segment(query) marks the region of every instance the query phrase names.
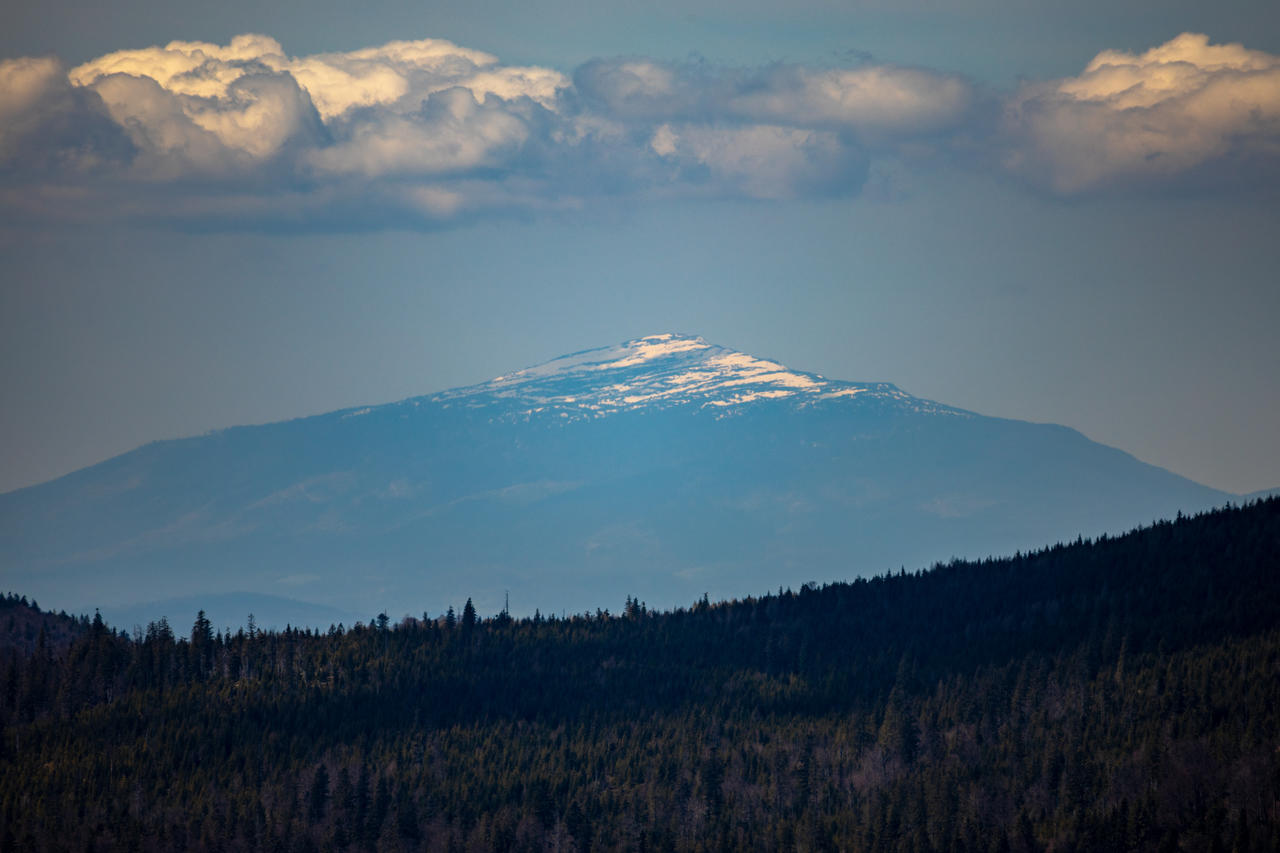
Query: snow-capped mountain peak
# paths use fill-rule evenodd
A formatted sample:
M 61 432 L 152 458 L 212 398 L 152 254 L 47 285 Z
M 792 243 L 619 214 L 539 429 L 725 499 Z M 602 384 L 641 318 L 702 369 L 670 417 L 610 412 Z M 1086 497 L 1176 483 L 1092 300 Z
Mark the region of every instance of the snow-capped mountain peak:
M 482 408 L 501 404 L 508 413 L 526 416 L 548 413 L 571 419 L 598 417 L 621 411 L 689 406 L 730 412 L 756 401 L 787 400 L 801 406 L 827 400 L 867 396 L 924 404 L 887 383 L 854 383 L 830 380 L 818 374 L 794 370 L 782 364 L 706 342 L 702 337 L 665 333 L 630 340 L 620 344 L 573 353 L 472 386 L 447 391 L 428 398 L 433 402 Z
M 1060 427 L 984 417 L 907 395 L 891 385 L 841 382 L 687 336 L 655 335 L 563 357 L 466 388 L 378 405 L 154 443 L 52 482 L 0 496 L 0 575 L 43 600 L 76 589 L 81 608 L 102 600 L 136 604 L 121 589 L 152 599 L 290 589 L 309 600 L 369 614 L 400 600 L 435 609 L 470 598 L 496 613 L 506 589 L 523 608 L 587 608 L 632 595 L 670 607 L 706 592 L 725 597 L 801 583 L 828 571 L 877 572 L 887 566 L 924 565 L 952 554 L 988 555 L 1223 503 L 1230 496 L 1197 486 Z

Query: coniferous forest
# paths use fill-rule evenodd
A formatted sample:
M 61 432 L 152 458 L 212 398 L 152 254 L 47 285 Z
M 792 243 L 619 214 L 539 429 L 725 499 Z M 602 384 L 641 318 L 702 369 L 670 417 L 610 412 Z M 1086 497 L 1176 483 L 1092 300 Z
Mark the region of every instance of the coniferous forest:
M 15 594 L 0 604 L 0 851 L 636 850 L 1135 851 L 1271 851 L 1280 849 L 1280 498 L 1009 558 L 954 562 L 933 568 L 656 613 L 629 599 L 618 610 L 563 617 L 479 617 L 469 603 L 454 617 L 388 619 L 323 631 L 219 631 L 202 616 L 176 629 L 162 622 L 127 634 L 94 618 L 47 614 Z

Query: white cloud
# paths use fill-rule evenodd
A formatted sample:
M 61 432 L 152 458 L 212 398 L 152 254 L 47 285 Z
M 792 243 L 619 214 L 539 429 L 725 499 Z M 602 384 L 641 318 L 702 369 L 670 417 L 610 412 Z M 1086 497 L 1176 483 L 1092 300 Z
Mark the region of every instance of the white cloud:
M 400 41 L 352 52 L 289 57 L 277 41 L 262 35 L 240 35 L 226 45 L 177 41 L 158 47 L 112 53 L 76 67 L 68 75 L 73 84 L 95 90 L 144 155 L 138 170 L 152 169 L 159 178 L 175 177 L 184 167 L 203 172 L 249 168 L 278 154 L 293 138 L 311 137 L 311 148 L 296 163 L 328 175 L 427 174 L 493 164 L 492 152 L 521 142 L 528 135 L 519 116 L 493 104 L 527 98 L 550 107 L 568 79 L 551 69 L 498 66 L 496 57 L 439 40 Z M 319 143 L 322 124 L 334 137 L 329 145 Z
M 391 106 L 413 111 L 430 94 L 457 86 L 469 88 L 483 100 L 489 93 L 507 99 L 528 96 L 546 105 L 554 101 L 556 91 L 569 85 L 567 77 L 550 69 L 499 66 L 497 57 L 437 39 L 401 41 L 349 52 L 289 57 L 277 41 L 264 35 L 235 36 L 229 45 L 175 41 L 160 47 L 115 52 L 90 61 L 71 70 L 69 77 L 77 85 L 86 86 L 107 75 L 120 74 L 151 78 L 171 93 L 203 98 L 226 98 L 238 79 L 266 70 L 291 76 L 310 97 L 320 115 L 327 121 L 357 107 Z
M 238 169 L 247 169 L 277 154 L 292 138 L 313 135 L 319 129 L 310 102 L 290 75 L 262 72 L 240 76 L 228 83 L 220 94 L 207 96 L 180 94 L 166 89 L 154 78 L 114 73 L 94 79 L 88 87 L 100 96 L 111 117 L 123 128 L 142 154 L 134 172 L 146 177 L 163 179 L 181 177 L 188 169 L 201 174 L 218 174 Z
M 821 70 L 789 65 L 774 66 L 761 70 L 737 69 L 710 69 L 702 65 L 667 65 L 645 59 L 599 60 L 582 66 L 575 75 L 575 84 L 589 103 L 614 115 L 639 121 L 725 121 L 848 130 L 887 140 L 931 133 L 953 126 L 965 118 L 974 101 L 972 87 L 962 78 L 929 70 L 876 65 Z
M 165 46 L 113 52 L 85 63 L 71 70 L 68 76 L 74 85 L 87 86 L 99 78 L 115 74 L 152 78 L 167 91 L 201 97 L 215 97 L 226 92 L 226 86 L 243 74 L 245 64 L 270 58 L 283 59 L 283 49 L 277 41 L 266 36 L 247 34 L 235 36 L 227 46 L 198 42 L 174 41 Z
M 391 174 L 428 175 L 501 165 L 509 154 L 520 147 L 528 137 L 529 128 L 518 114 L 502 107 L 478 102 L 471 90 L 458 87 L 432 94 L 418 113 L 411 115 L 374 113 L 340 129 L 345 139 L 337 144 L 308 152 L 307 162 L 319 172 L 338 175 L 351 174 L 373 177 Z
M 649 143 L 652 150 L 661 156 L 672 156 L 678 151 L 677 145 L 678 137 L 669 124 L 663 124 L 656 129 Z
M 207 172 L 224 170 L 232 165 L 234 158 L 212 132 L 198 126 L 182 107 L 182 102 L 153 78 L 120 74 L 114 74 L 95 80 L 92 89 L 101 98 L 113 120 L 124 129 L 141 153 L 140 171 L 145 170 L 148 176 L 162 179 L 183 177 L 189 171 Z
M 688 125 L 677 127 L 663 125 L 653 137 L 650 147 L 663 158 L 688 166 L 704 167 L 710 179 L 709 187 L 716 191 L 731 188 L 738 194 L 765 199 L 789 198 L 802 195 L 819 195 L 856 189 L 865 178 L 865 164 L 859 152 L 852 150 L 833 132 L 766 125 L 715 127 Z
M 164 186 L 173 186 L 173 215 L 228 221 L 241 209 L 245 216 L 305 220 L 308 204 L 325 224 L 341 218 L 344 204 L 353 217 L 410 217 L 433 223 L 496 209 L 577 209 L 594 197 L 687 195 L 774 198 L 855 193 L 865 177 L 866 156 L 846 133 L 846 116 L 813 94 L 808 115 L 780 115 L 777 103 L 734 102 L 747 71 L 679 68 L 643 59 L 588 64 L 577 76 L 592 83 L 582 92 L 553 68 L 507 66 L 489 54 L 435 39 L 396 42 L 354 51 L 292 57 L 270 36 L 238 35 L 226 45 L 185 41 L 104 55 L 64 72 L 55 60 L 23 60 L 4 64 L 6 85 L 0 115 L 40 114 L 53 88 L 81 94 L 128 145 L 130 156 L 118 158 L 115 189 L 134 181 L 150 188 L 114 209 L 164 216 Z M 774 74 L 774 88 L 832 85 L 827 77 L 791 70 L 791 83 Z M 69 194 L 30 192 L 28 207 Z M 884 102 L 863 117 L 883 124 Z M 79 194 L 82 199 L 112 192 L 106 184 Z M 657 122 L 644 117 L 670 115 L 678 120 Z M 52 216 L 67 209 L 47 202 Z
M 782 68 L 770 75 L 766 86 L 746 91 L 734 97 L 730 105 L 732 111 L 749 117 L 796 125 L 843 126 L 876 136 L 910 136 L 936 132 L 955 125 L 964 119 L 973 102 L 972 87 L 961 78 L 926 70 L 885 66 L 865 66 L 857 68 L 814 71 L 802 68 Z
M 53 57 L 26 57 L 0 61 L 0 164 L 18 156 L 21 140 L 36 129 L 51 102 L 63 94 L 68 89 L 61 63 Z
M 429 217 L 440 219 L 447 219 L 457 213 L 463 206 L 466 200 L 460 193 L 439 187 L 433 186 L 420 186 L 407 189 L 407 195 L 411 203 L 417 207 Z
M 586 63 L 575 72 L 575 88 L 599 111 L 621 118 L 658 119 L 671 117 L 695 110 L 699 97 L 708 91 L 710 81 L 694 77 L 689 70 L 645 59 L 632 58 L 616 60 L 598 60 Z
M 61 63 L 54 57 L 24 57 L 0 61 L 0 133 L 11 127 L 13 122 L 33 107 L 53 90 L 66 87 Z
M 959 76 L 923 69 L 867 64 L 842 69 L 778 65 L 755 69 L 664 63 L 641 57 L 587 62 L 570 78 L 555 69 L 505 65 L 495 56 L 438 39 L 399 41 L 354 51 L 292 56 L 270 36 L 248 34 L 222 45 L 183 41 L 104 55 L 67 71 L 54 57 L 0 60 L 0 215 L 90 218 L 104 214 L 243 225 L 265 219 L 303 228 L 446 222 L 493 212 L 578 209 L 605 198 L 730 197 L 773 199 L 857 194 L 873 157 L 899 157 L 910 163 L 945 152 L 997 150 L 1009 170 L 1064 194 L 1176 182 L 1190 175 L 1204 181 L 1275 165 L 1280 144 L 1280 63 L 1274 55 L 1187 35 L 1139 55 L 1104 50 L 1077 77 L 1024 86 L 1004 99 L 1003 122 L 982 122 L 990 98 Z
M 1213 45 L 1207 36 L 1187 33 L 1138 55 L 1110 50 L 1098 54 L 1079 76 L 1024 87 L 1007 103 L 1004 129 L 1010 143 L 1005 165 L 1014 172 L 1066 194 L 1211 178 L 1215 184 L 1259 178 L 1259 166 L 1274 165 L 1280 153 L 1280 57 L 1234 44 Z
M 554 108 L 557 93 L 568 85 L 568 79 L 558 72 L 535 67 L 506 67 L 492 70 L 481 71 L 457 83 L 480 96 L 482 101 L 490 94 L 506 100 L 527 97 L 548 108 Z
M 54 57 L 29 57 L 0 61 L 0 173 L 10 168 L 9 179 L 25 185 L 38 178 L 65 176 L 76 180 L 112 164 L 118 164 L 132 155 L 131 147 L 120 127 L 111 121 L 101 103 L 70 84 L 62 64 Z
M 409 79 L 399 70 L 386 62 L 353 61 L 341 62 L 319 57 L 308 57 L 293 62 L 289 70 L 303 89 L 307 91 L 322 118 L 327 120 L 339 115 L 354 107 L 365 107 L 396 103 L 410 92 Z

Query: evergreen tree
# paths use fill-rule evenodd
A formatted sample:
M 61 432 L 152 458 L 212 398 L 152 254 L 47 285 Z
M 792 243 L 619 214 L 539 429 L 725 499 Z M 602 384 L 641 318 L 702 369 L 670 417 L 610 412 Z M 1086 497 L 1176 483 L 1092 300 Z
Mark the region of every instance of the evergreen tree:
M 470 636 L 474 631 L 477 621 L 477 614 L 469 596 L 464 607 L 461 622 L 461 626 L 464 636 Z
M 206 617 L 205 611 L 201 609 L 198 613 L 192 628 L 190 639 L 193 647 L 200 648 L 206 648 L 213 644 L 214 639 L 212 622 Z
M 310 823 L 314 824 L 323 820 L 326 815 L 330 794 L 330 781 L 328 772 L 324 764 L 320 764 L 315 772 L 308 796 L 308 818 Z

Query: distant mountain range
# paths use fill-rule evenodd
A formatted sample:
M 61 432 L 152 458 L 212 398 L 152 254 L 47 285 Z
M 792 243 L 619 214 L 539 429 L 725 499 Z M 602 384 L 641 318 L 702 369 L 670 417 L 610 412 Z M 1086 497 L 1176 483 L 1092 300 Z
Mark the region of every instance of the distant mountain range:
M 790 586 L 922 566 L 954 556 L 981 557 L 1109 532 L 1239 499 L 1149 465 L 1065 427 L 987 417 L 912 396 L 890 384 L 837 381 L 680 335 L 665 334 L 573 354 L 477 385 L 381 405 L 148 445 L 50 482 L 0 496 L 0 583 L 55 607 L 101 609 L 119 625 L 165 615 L 185 631 L 198 601 L 254 608 L 259 624 L 329 624 L 336 619 L 440 612 L 471 597 L 483 614 L 502 609 L 506 595 L 517 614 L 541 608 L 618 609 L 629 594 L 660 608 L 701 597 L 730 598 Z

